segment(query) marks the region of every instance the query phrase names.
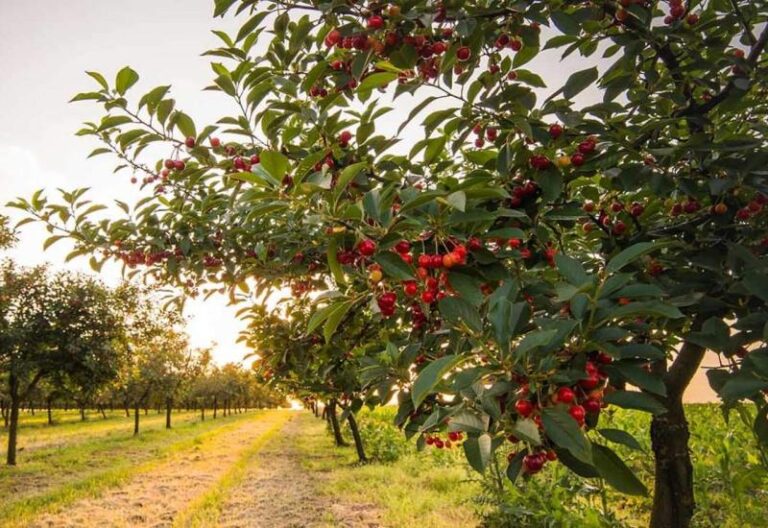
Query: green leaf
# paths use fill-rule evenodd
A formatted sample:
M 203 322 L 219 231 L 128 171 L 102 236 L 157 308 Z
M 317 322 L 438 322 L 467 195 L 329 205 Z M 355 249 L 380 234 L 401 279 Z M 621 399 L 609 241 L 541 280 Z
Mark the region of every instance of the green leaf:
M 506 475 L 509 480 L 514 483 L 516 481 L 522 470 L 523 460 L 527 452 L 521 449 L 509 463 L 508 467 L 506 471 Z
M 329 312 L 323 327 L 323 334 L 326 342 L 329 342 L 336 331 L 339 325 L 344 317 L 352 307 L 353 303 L 349 301 L 345 301 L 334 305 L 334 309 Z
M 561 274 L 567 281 L 575 286 L 580 286 L 590 281 L 590 278 L 581 263 L 575 259 L 567 255 L 559 253 L 555 255 L 555 262 Z
M 555 26 L 566 35 L 578 35 L 581 29 L 580 25 L 575 17 L 566 13 L 561 10 L 552 10 L 550 13 L 550 17 Z
M 459 431 L 479 434 L 484 433 L 487 429 L 487 424 L 475 413 L 465 410 L 451 416 L 448 429 L 450 431 Z
M 750 293 L 751 293 L 762 299 L 764 302 L 768 302 L 768 276 L 757 272 L 750 272 L 745 275 L 743 281 L 744 285 Z
M 462 323 L 475 332 L 482 332 L 482 321 L 478 310 L 470 303 L 464 299 L 456 297 L 445 297 L 438 302 L 439 311 L 446 321 L 457 327 L 461 327 Z
M 661 396 L 666 396 L 666 386 L 661 378 L 648 372 L 640 365 L 618 362 L 611 367 L 617 370 L 633 385 L 639 388 Z
M 97 81 L 101 86 L 104 90 L 108 90 L 109 88 L 108 84 L 106 80 L 103 75 L 97 72 L 86 72 L 87 76 L 88 75 Z
M 616 391 L 605 396 L 604 401 L 609 404 L 613 404 L 623 408 L 639 410 L 649 412 L 653 414 L 662 414 L 666 412 L 666 408 L 654 397 L 644 393 L 633 391 Z
M 645 486 L 617 455 L 610 448 L 597 444 L 593 444 L 592 449 L 592 454 L 595 466 L 600 474 L 606 481 L 609 484 L 620 492 L 631 495 L 647 495 L 647 490 Z
M 424 154 L 424 163 L 429 164 L 436 160 L 439 155 L 444 151 L 446 142 L 446 136 L 440 136 L 435 138 L 430 139 L 426 142 L 426 146 Z
M 661 317 L 672 319 L 681 318 L 685 316 L 678 308 L 669 304 L 658 301 L 650 301 L 646 302 L 636 302 L 614 308 L 608 317 L 613 318 L 620 319 L 640 316 Z
M 188 115 L 180 111 L 176 111 L 172 119 L 174 120 L 176 126 L 180 132 L 184 137 L 196 137 L 196 130 L 194 122 Z
M 639 442 L 630 434 L 625 431 L 617 429 L 608 428 L 597 430 L 600 435 L 612 442 L 620 444 L 630 448 L 630 449 L 642 451 L 643 449 Z
M 375 258 L 376 262 L 380 264 L 385 275 L 392 278 L 402 280 L 412 280 L 414 277 L 411 267 L 402 260 L 400 256 L 392 252 L 379 252 Z
M 260 155 L 260 165 L 269 175 L 273 177 L 276 182 L 281 182 L 288 170 L 289 166 L 289 162 L 288 158 L 279 152 L 268 150 L 270 151 L 262 151 Z
M 566 412 L 557 408 L 544 408 L 541 413 L 544 429 L 548 437 L 558 446 L 569 451 L 574 457 L 580 461 L 588 464 L 592 464 L 592 453 L 589 441 L 575 420 Z
M 456 355 L 447 355 L 433 361 L 426 366 L 419 374 L 413 385 L 411 396 L 414 407 L 418 408 L 424 400 L 435 388 L 441 381 L 444 376 L 451 370 L 464 361 L 464 357 Z
M 336 199 L 346 188 L 349 183 L 367 166 L 367 162 L 359 162 L 346 166 L 341 172 L 334 188 L 334 194 Z
M 67 236 L 65 235 L 55 235 L 46 239 L 43 245 L 43 250 L 47 250 L 49 248 L 54 244 L 60 240 L 67 238 Z
M 358 89 L 360 91 L 367 91 L 384 86 L 397 79 L 399 74 L 392 72 L 379 72 L 366 76 L 361 82 Z
M 127 66 L 119 71 L 116 76 L 115 87 L 117 91 L 120 95 L 124 95 L 128 89 L 136 83 L 139 79 L 139 75 L 134 70 Z
M 598 77 L 598 71 L 597 67 L 587 69 L 577 72 L 571 75 L 566 82 L 563 89 L 563 93 L 566 99 L 571 99 L 577 95 L 589 86 L 594 84 Z
M 463 444 L 466 457 L 471 467 L 480 473 L 484 472 L 490 462 L 492 453 L 492 442 L 489 434 L 483 434 L 477 437 L 470 437 L 465 440 Z
M 754 396 L 763 390 L 768 389 L 768 380 L 760 379 L 746 373 L 731 376 L 718 393 L 722 399 L 728 401 L 735 401 Z
M 329 240 L 327 251 L 327 257 L 328 265 L 336 283 L 340 285 L 345 283 L 345 279 L 343 271 L 338 261 L 337 253 L 338 253 L 337 241 L 335 237 Z
M 466 207 L 466 203 L 467 197 L 465 191 L 457 191 L 452 193 L 446 197 L 446 202 L 453 208 L 462 212 L 464 212 Z
M 518 438 L 523 441 L 537 446 L 542 444 L 541 437 L 537 424 L 531 419 L 520 419 L 515 422 L 511 432 Z
M 652 242 L 641 242 L 631 246 L 622 251 L 611 259 L 606 267 L 606 271 L 610 273 L 614 273 L 620 270 L 625 266 L 631 263 L 642 256 L 646 255 L 662 247 L 662 245 Z

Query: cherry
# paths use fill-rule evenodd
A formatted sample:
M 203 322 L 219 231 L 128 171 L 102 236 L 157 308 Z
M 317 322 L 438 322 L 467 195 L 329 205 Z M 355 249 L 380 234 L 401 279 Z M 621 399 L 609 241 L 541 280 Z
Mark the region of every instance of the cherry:
M 520 51 L 522 48 L 523 44 L 521 40 L 517 39 L 514 39 L 510 41 L 509 46 L 513 51 Z
M 457 51 L 456 55 L 459 60 L 464 62 L 468 61 L 471 57 L 471 51 L 469 47 L 463 46 L 465 47 L 460 47 Z
M 170 159 L 166 159 L 164 163 L 165 168 L 169 169 L 169 170 L 174 168 L 175 167 L 175 163 L 174 160 Z
M 577 148 L 580 153 L 585 155 L 594 152 L 596 145 L 593 141 L 587 140 L 580 143 Z
M 562 135 L 564 131 L 563 127 L 559 124 L 556 123 L 549 126 L 549 134 L 552 139 L 557 139 Z
M 523 463 L 524 469 L 527 473 L 532 474 L 536 473 L 542 469 L 545 462 L 545 458 L 537 454 L 528 454 L 523 459 Z
M 579 381 L 579 385 L 583 388 L 589 390 L 593 389 L 599 385 L 600 381 L 599 376 L 595 374 L 590 374 L 588 377 Z
M 479 250 L 483 248 L 483 244 L 481 240 L 477 237 L 473 237 L 469 239 L 468 244 L 469 248 L 471 251 L 475 251 Z
M 217 148 L 220 147 L 221 143 L 220 139 L 216 137 L 212 137 L 210 140 L 210 143 L 213 148 Z
M 417 294 L 419 289 L 417 283 L 414 281 L 407 281 L 403 283 L 403 288 L 405 295 L 409 297 L 413 297 Z
M 367 27 L 374 30 L 381 29 L 384 24 L 384 20 L 380 15 L 375 15 L 370 17 L 367 21 Z
M 359 243 L 357 248 L 360 253 L 365 256 L 369 256 L 373 255 L 376 251 L 376 244 L 371 240 L 367 239 L 363 240 Z
M 508 34 L 504 33 L 503 33 L 495 40 L 495 45 L 498 49 L 502 49 L 508 45 L 510 41 L 510 38 Z
M 447 45 L 443 42 L 437 42 L 432 45 L 432 50 L 434 54 L 439 55 L 443 54 L 447 49 Z
M 550 449 L 549 448 L 546 452 L 546 459 L 549 461 L 554 461 L 558 459 L 558 455 L 557 454 L 554 450 Z
M 624 205 L 619 202 L 614 202 L 611 206 L 611 210 L 616 213 L 617 213 L 623 210 L 624 209 Z
M 489 127 L 486 131 L 486 136 L 489 141 L 494 141 L 497 139 L 498 133 L 497 129 L 493 127 Z
M 180 171 L 184 170 L 185 166 L 185 162 L 181 160 L 175 160 L 174 163 L 174 169 Z
M 586 412 L 584 407 L 580 405 L 574 405 L 569 408 L 569 414 L 580 424 L 582 424 L 586 415 Z
M 595 211 L 596 207 L 593 201 L 585 201 L 583 205 L 583 210 L 586 212 L 591 213 Z
M 339 134 L 339 138 L 338 139 L 340 146 L 345 147 L 346 147 L 351 140 L 353 136 L 351 132 L 345 130 Z
M 583 154 L 579 153 L 575 153 L 571 158 L 571 161 L 574 166 L 578 167 L 582 166 L 585 162 L 585 159 Z
M 260 156 L 257 154 L 255 154 L 250 157 L 250 161 L 252 165 L 255 165 L 260 163 Z
M 476 148 L 481 148 L 484 146 L 485 142 L 483 138 L 479 137 L 475 139 L 474 144 Z
M 190 149 L 195 147 L 196 141 L 194 137 L 190 136 L 191 137 L 187 137 L 185 141 L 185 145 Z
M 518 400 L 515 404 L 515 410 L 520 416 L 525 418 L 530 416 L 534 412 L 534 407 L 533 403 L 528 400 Z
M 630 209 L 630 214 L 634 217 L 638 217 L 642 215 L 644 211 L 644 206 L 641 204 L 637 203 L 633 203 Z
M 332 47 L 338 44 L 342 41 L 342 36 L 339 30 L 335 29 L 329 32 L 325 39 L 325 43 L 328 48 Z
M 689 14 L 686 20 L 688 24 L 692 26 L 697 24 L 698 23 L 700 18 L 698 14 L 694 13 L 690 13 L 692 14 Z
M 448 436 L 451 441 L 459 441 L 461 438 L 461 433 L 459 432 L 454 432 L 450 432 L 449 431 Z
M 508 246 L 513 249 L 519 249 L 522 243 L 522 241 L 518 238 L 510 238 L 508 241 Z
M 575 394 L 573 390 L 569 387 L 560 387 L 556 393 L 556 397 L 557 401 L 562 403 L 569 404 L 573 402 L 575 398 Z
M 583 402 L 583 406 L 586 412 L 591 413 L 596 413 L 600 411 L 601 407 L 601 403 L 599 399 L 595 398 L 589 398 Z
M 421 300 L 426 304 L 432 304 L 435 300 L 435 296 L 434 292 L 428 290 L 421 293 Z
M 408 253 L 410 251 L 411 247 L 411 243 L 405 240 L 401 240 L 395 245 L 395 249 L 397 253 L 402 254 Z

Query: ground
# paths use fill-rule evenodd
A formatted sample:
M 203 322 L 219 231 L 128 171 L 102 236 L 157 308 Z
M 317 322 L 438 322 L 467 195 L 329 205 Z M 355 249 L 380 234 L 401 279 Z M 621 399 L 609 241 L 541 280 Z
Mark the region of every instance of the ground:
M 115 413 L 106 420 L 94 417 L 82 424 L 65 418 L 55 427 L 48 427 L 37 418 L 28 418 L 21 429 L 19 467 L 0 469 L 0 496 L 11 498 L 0 502 L 0 526 L 46 528 L 85 527 L 208 527 L 319 528 L 334 527 L 367 528 L 398 526 L 396 496 L 372 500 L 370 483 L 396 467 L 358 467 L 350 449 L 334 449 L 323 422 L 306 412 L 284 411 L 254 411 L 202 422 L 195 413 L 178 413 L 173 430 L 164 430 L 164 416 L 151 413 L 143 418 L 141 436 L 133 438 L 129 419 Z M 425 510 L 423 527 L 449 526 L 450 517 L 438 522 Z M 459 505 L 457 514 L 464 518 L 468 514 Z M 428 489 L 423 502 L 431 504 Z M 357 472 L 363 472 L 358 479 L 348 479 Z

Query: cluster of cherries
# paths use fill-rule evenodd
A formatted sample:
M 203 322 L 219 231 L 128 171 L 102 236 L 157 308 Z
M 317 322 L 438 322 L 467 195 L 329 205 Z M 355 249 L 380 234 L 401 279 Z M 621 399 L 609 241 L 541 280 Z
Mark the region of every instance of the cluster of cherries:
M 426 445 L 441 449 L 445 448 L 450 449 L 459 442 L 463 440 L 462 432 L 454 431 L 447 433 L 447 439 L 443 439 L 438 435 L 427 435 L 425 438 Z
M 615 201 L 608 206 L 610 212 L 615 214 L 616 218 L 612 218 L 609 213 L 605 208 L 601 208 L 595 219 L 596 223 L 589 221 L 584 222 L 582 227 L 585 232 L 591 232 L 597 224 L 611 230 L 611 233 L 616 236 L 622 236 L 627 232 L 628 226 L 618 215 L 626 213 L 635 219 L 639 218 L 645 211 L 645 205 L 637 201 L 633 202 L 628 206 L 620 202 Z M 591 201 L 586 201 L 582 207 L 584 211 L 591 214 L 595 212 L 597 208 L 596 204 Z

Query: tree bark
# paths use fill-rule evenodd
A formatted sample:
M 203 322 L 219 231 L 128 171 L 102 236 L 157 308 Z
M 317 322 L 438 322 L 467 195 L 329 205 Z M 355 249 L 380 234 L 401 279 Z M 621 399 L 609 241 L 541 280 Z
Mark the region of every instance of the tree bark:
M 218 403 L 217 398 L 214 398 L 213 405 L 213 419 L 217 419 Z
M 201 407 L 201 421 L 205 422 L 205 407 L 203 404 Z
M 171 429 L 171 425 L 172 403 L 172 399 L 168 398 L 166 401 L 166 429 Z
M 19 384 L 17 376 L 12 372 L 9 377 L 10 401 L 10 410 L 7 453 L 6 462 L 8 466 L 16 466 L 17 439 L 20 403 L 19 390 Z
M 47 409 L 47 413 L 48 425 L 51 426 L 54 424 L 52 416 L 52 402 L 50 397 L 48 397 L 46 401 Z
M 659 399 L 667 410 L 664 414 L 654 416 L 651 423 L 651 440 L 655 458 L 654 494 L 650 528 L 688 528 L 695 509 L 695 500 L 693 482 L 693 469 L 688 445 L 690 435 L 682 399 L 685 391 L 703 359 L 705 351 L 702 347 L 686 341 L 667 372 L 665 361 L 655 364 L 655 373 L 664 375 L 667 396 Z
M 139 433 L 140 415 L 140 406 L 137 402 L 134 408 L 134 433 L 133 431 L 134 436 L 138 435 Z
M 335 443 L 336 446 L 345 446 L 348 444 L 344 441 L 340 426 L 336 410 L 337 406 L 336 400 L 332 399 L 326 409 L 329 421 L 331 422 Z
M 347 417 L 348 423 L 353 436 L 356 450 L 358 456 L 359 462 L 366 463 L 368 460 L 365 454 L 363 443 L 359 432 L 358 425 L 355 418 L 354 413 L 350 412 Z

